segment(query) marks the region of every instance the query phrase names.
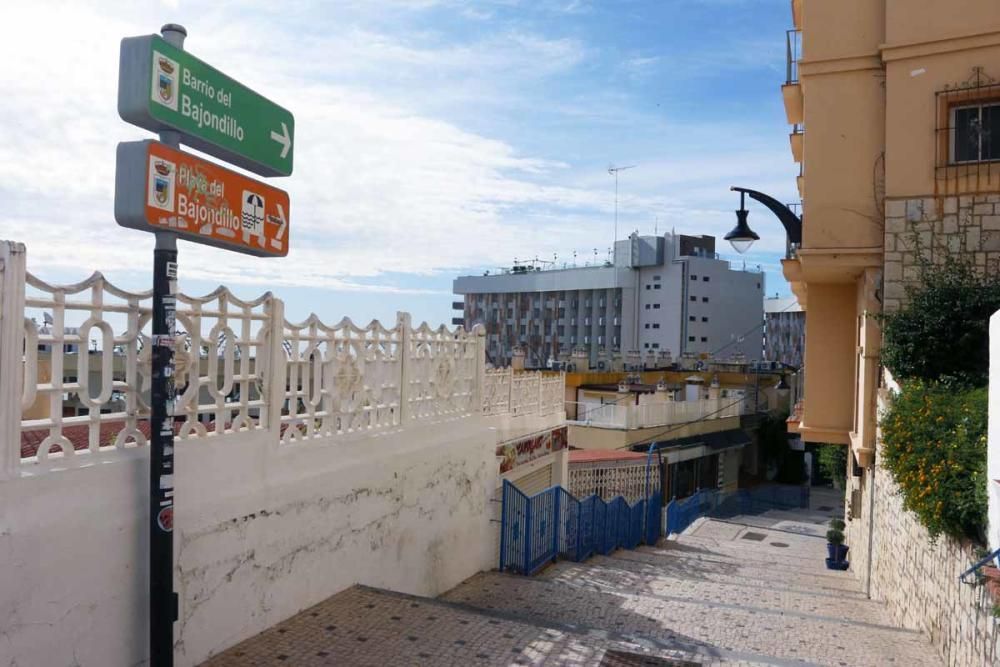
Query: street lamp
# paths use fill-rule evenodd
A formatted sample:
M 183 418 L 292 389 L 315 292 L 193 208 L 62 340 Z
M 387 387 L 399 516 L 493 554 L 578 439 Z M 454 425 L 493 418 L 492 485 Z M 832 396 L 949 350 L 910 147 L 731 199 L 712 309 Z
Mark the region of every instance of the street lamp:
M 765 206 L 774 213 L 782 223 L 785 228 L 788 240 L 791 244 L 800 245 L 802 240 L 802 220 L 786 206 L 769 196 L 754 190 L 733 186 L 730 191 L 739 191 L 741 195 L 741 206 L 737 213 L 737 224 L 730 232 L 725 235 L 724 239 L 730 242 L 734 249 L 741 254 L 747 251 L 755 241 L 759 240 L 759 235 L 749 228 L 747 220 L 749 212 L 745 209 L 745 196 L 748 195 Z
M 740 209 L 736 211 L 737 219 L 736 227 L 725 235 L 724 239 L 730 242 L 734 249 L 741 254 L 745 253 L 752 245 L 755 241 L 759 240 L 760 236 L 750 229 L 747 220 L 749 212 L 745 208 L 745 193 L 741 191 L 741 204 Z

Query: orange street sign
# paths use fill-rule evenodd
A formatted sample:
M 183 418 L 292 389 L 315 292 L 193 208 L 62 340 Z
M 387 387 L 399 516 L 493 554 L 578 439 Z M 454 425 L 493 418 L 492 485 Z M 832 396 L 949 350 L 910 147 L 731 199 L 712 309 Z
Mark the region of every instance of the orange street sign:
M 288 251 L 289 229 L 289 198 L 286 192 L 202 159 L 154 141 L 119 143 L 117 151 L 115 218 L 120 225 L 149 232 L 172 232 L 187 240 L 258 256 L 286 256 Z

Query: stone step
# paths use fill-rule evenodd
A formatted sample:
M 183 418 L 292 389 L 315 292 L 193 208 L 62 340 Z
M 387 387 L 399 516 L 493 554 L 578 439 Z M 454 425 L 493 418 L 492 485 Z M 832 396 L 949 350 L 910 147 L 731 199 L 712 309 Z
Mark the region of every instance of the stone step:
M 677 552 L 669 551 L 638 550 L 633 552 L 614 552 L 613 557 L 635 563 L 632 567 L 647 566 L 654 574 L 666 568 L 681 577 L 688 573 L 690 577 L 739 585 L 748 581 L 790 590 L 819 591 L 834 595 L 857 598 L 863 598 L 860 584 L 849 574 L 843 577 L 841 572 L 823 569 L 816 571 L 804 570 L 783 564 L 767 563 L 763 561 L 728 560 L 707 555 L 692 555 L 688 553 L 678 556 Z
M 201 667 L 241 667 L 265 665 L 381 667 L 392 665 L 448 667 L 518 665 L 563 665 L 646 664 L 676 667 L 707 665 L 726 665 L 791 667 L 791 663 L 751 654 L 731 652 L 678 636 L 674 639 L 633 636 L 595 626 L 543 619 L 513 611 L 483 609 L 447 600 L 424 598 L 356 585 L 238 645 L 206 661 Z M 630 654 L 635 662 L 624 662 Z
M 777 549 L 770 547 L 766 550 L 749 548 L 743 549 L 738 546 L 723 548 L 702 544 L 668 542 L 652 547 L 643 547 L 634 552 L 645 558 L 651 559 L 655 556 L 661 558 L 691 562 L 708 562 L 736 569 L 750 571 L 757 569 L 769 572 L 775 577 L 782 578 L 786 575 L 809 578 L 819 578 L 831 586 L 842 586 L 846 588 L 856 588 L 857 582 L 852 573 L 826 569 L 825 563 L 826 552 L 817 553 L 808 558 L 789 558 L 777 553 Z M 782 565 L 779 571 L 774 564 L 779 561 Z
M 561 578 L 558 569 L 569 569 L 559 563 L 545 577 L 524 577 L 493 572 L 478 575 L 447 594 L 444 599 L 493 612 L 515 613 L 536 619 L 542 624 L 558 622 L 596 628 L 608 628 L 622 636 L 662 641 L 706 642 L 713 641 L 724 651 L 768 656 L 769 661 L 804 661 L 811 664 L 883 667 L 887 665 L 938 666 L 940 660 L 919 634 L 884 625 L 857 621 L 837 616 L 765 607 L 740 601 L 717 602 L 660 594 L 641 588 L 602 586 L 584 576 Z M 726 587 L 714 596 L 726 595 Z
M 790 582 L 762 580 L 737 574 L 723 578 L 707 568 L 692 569 L 689 564 L 675 562 L 658 567 L 634 560 L 637 555 L 630 552 L 617 552 L 611 556 L 592 559 L 583 564 L 562 563 L 541 573 L 543 578 L 568 583 L 585 581 L 603 589 L 648 592 L 657 595 L 720 603 L 734 603 L 807 613 L 848 617 L 872 623 L 880 623 L 881 607 L 862 603 L 869 602 L 857 592 L 822 589 L 802 582 L 795 588 Z

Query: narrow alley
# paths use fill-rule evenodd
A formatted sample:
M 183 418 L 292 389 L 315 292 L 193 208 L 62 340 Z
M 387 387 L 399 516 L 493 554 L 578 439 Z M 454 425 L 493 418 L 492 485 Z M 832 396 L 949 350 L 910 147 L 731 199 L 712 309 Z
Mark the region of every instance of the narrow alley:
M 436 600 L 355 586 L 206 662 L 205 667 L 248 665 L 411 665 L 444 666 L 487 665 L 586 665 L 619 666 L 754 665 L 933 666 L 941 662 L 932 646 L 920 634 L 889 626 L 879 604 L 868 600 L 853 574 L 824 569 L 825 541 L 819 537 L 829 518 L 841 511 L 818 498 L 811 510 L 774 512 L 724 521 L 701 518 L 682 535 L 633 551 L 622 550 L 581 563 L 560 561 L 533 578 L 491 572 L 478 574 Z

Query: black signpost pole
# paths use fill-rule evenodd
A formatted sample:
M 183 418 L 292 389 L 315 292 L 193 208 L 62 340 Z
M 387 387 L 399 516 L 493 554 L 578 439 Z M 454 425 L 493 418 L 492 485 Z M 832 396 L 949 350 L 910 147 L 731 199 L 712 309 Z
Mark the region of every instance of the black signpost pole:
M 150 498 L 150 560 L 149 564 L 150 608 L 150 667 L 173 667 L 173 623 L 177 618 L 177 602 L 173 587 L 173 565 L 174 441 L 173 418 L 174 386 L 173 370 L 174 366 L 175 290 L 177 270 L 176 239 L 174 235 L 157 233 L 154 254 L 152 333 L 151 438 Z
M 155 236 L 152 317 L 152 372 L 150 429 L 151 435 L 150 470 L 149 615 L 150 667 L 173 667 L 173 623 L 178 619 L 178 603 L 173 588 L 174 447 L 173 421 L 175 392 L 174 379 L 174 344 L 177 273 L 176 234 L 159 232 Z M 182 47 L 186 31 L 181 25 L 169 24 L 160 29 L 164 39 L 178 48 Z M 179 146 L 178 132 L 164 131 L 159 135 L 162 142 L 175 148 Z

